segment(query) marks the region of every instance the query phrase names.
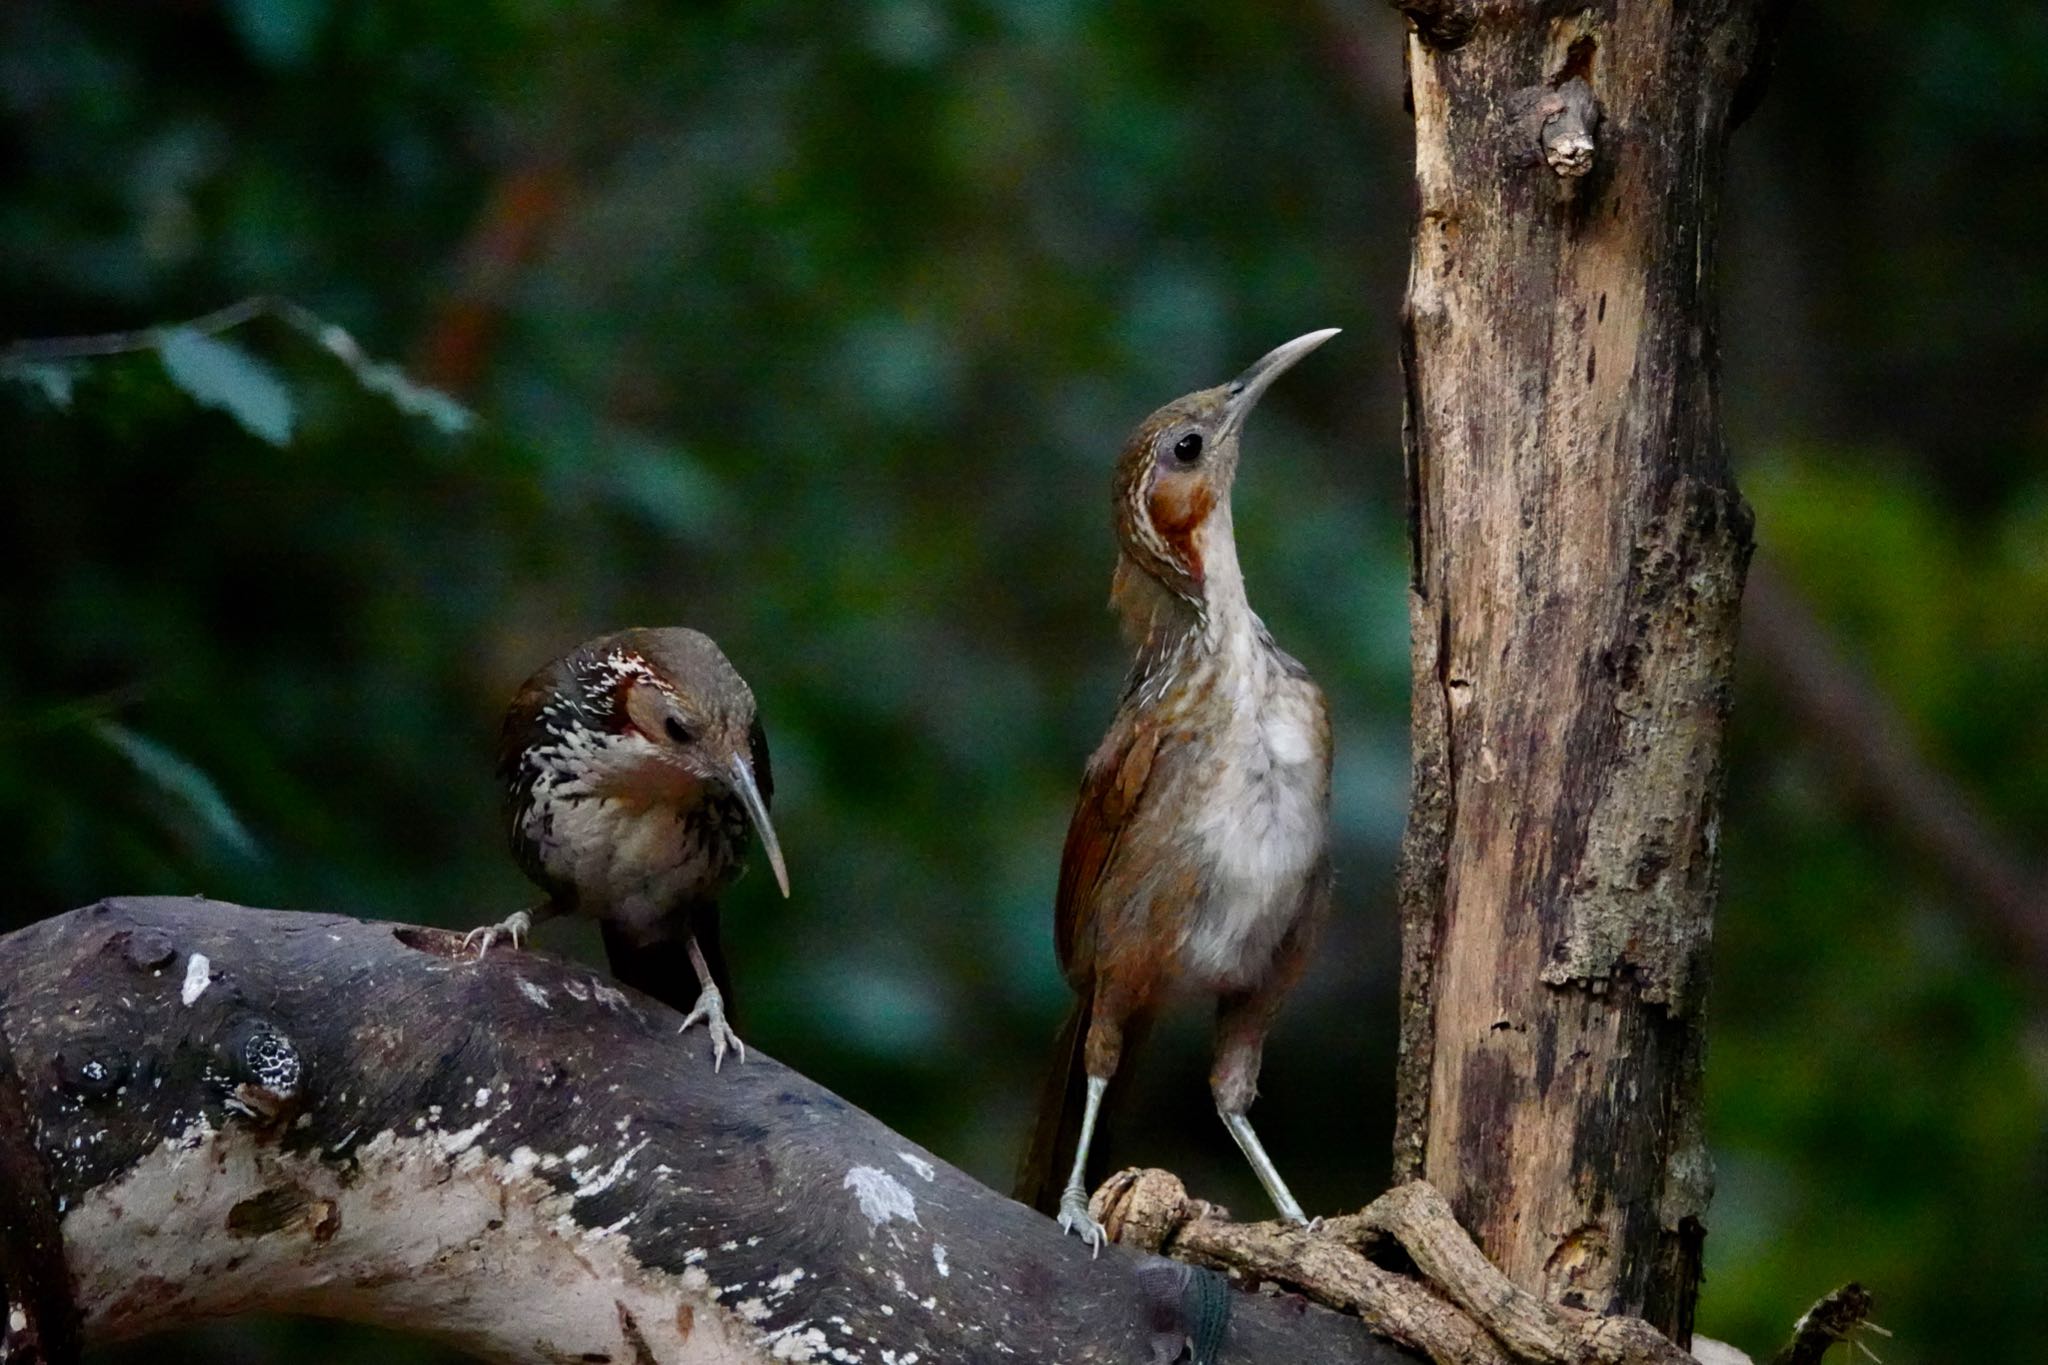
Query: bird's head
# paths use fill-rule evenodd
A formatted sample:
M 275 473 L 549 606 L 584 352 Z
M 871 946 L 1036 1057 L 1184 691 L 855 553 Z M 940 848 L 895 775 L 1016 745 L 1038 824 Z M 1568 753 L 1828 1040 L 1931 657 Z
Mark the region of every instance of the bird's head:
M 1199 604 L 1203 599 L 1211 561 L 1211 537 L 1229 534 L 1228 508 L 1245 420 L 1267 388 L 1281 374 L 1334 335 L 1338 329 L 1322 329 L 1280 345 L 1229 383 L 1191 393 L 1163 406 L 1142 422 L 1126 443 L 1118 461 L 1115 488 L 1115 521 L 1121 548 L 1136 565 L 1172 593 Z
M 788 873 L 768 809 L 774 790 L 767 743 L 750 688 L 708 635 L 684 628 L 630 630 L 593 649 L 585 686 L 605 693 L 591 709 L 609 716 L 614 741 L 609 747 L 606 787 L 616 796 L 689 808 L 710 797 L 729 796 L 738 800 L 757 834 L 784 897 L 789 894 Z

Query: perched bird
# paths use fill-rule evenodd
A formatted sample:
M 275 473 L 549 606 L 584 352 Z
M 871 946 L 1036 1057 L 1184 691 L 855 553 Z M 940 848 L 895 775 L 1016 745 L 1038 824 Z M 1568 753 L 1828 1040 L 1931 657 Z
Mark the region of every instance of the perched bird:
M 1076 997 L 1020 1173 L 1017 1197 L 1052 1212 L 1099 1251 L 1104 1232 L 1087 1211 L 1086 1163 L 1102 1100 L 1125 1046 L 1170 994 L 1196 994 L 1217 1001 L 1211 1089 L 1220 1116 L 1283 1217 L 1306 1221 L 1245 1116 L 1254 1098 L 1264 1040 L 1281 1000 L 1300 974 L 1311 937 L 1329 902 L 1328 818 L 1332 745 L 1326 701 L 1301 664 L 1280 649 L 1249 605 L 1234 543 L 1230 500 L 1245 418 L 1274 379 L 1336 333 L 1325 329 L 1283 344 L 1230 383 L 1181 397 L 1148 417 L 1124 445 L 1114 479 L 1114 519 L 1119 548 L 1110 599 L 1136 655 L 1109 731 L 1089 761 L 1063 851 L 1055 911 L 1055 947 Z
M 766 735 L 748 685 L 710 638 L 692 629 L 634 629 L 589 641 L 536 673 L 517 693 L 504 720 L 498 768 L 507 793 L 513 851 L 525 873 L 548 893 L 542 905 L 471 933 L 481 956 L 499 936 L 518 946 L 537 918 L 576 912 L 599 920 L 613 975 L 687 1013 L 683 1028 L 702 1022 L 710 1035 L 717 1070 L 728 1048 L 746 1051 L 727 1020 L 727 981 L 718 942 L 718 896 L 741 872 L 751 830 L 758 836 L 784 897 L 789 891 L 787 872 L 768 810 L 773 788 Z M 686 967 L 697 983 L 694 995 L 680 985 Z

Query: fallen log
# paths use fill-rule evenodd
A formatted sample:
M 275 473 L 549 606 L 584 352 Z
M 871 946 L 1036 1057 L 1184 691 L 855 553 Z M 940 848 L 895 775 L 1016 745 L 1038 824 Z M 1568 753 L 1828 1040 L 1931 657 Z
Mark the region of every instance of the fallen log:
M 59 1228 L 75 1316 L 90 1347 L 203 1318 L 280 1311 L 359 1321 L 430 1335 L 492 1361 L 636 1365 L 786 1360 L 915 1365 L 919 1362 L 1149 1361 L 1156 1326 L 1131 1252 L 1113 1247 L 1093 1261 L 1080 1243 L 757 1050 L 715 1075 L 701 1034 L 677 1034 L 679 1016 L 581 966 L 538 954 L 499 952 L 473 962 L 444 931 L 187 899 L 109 899 L 0 938 L 0 1039 L 12 1052 L 22 1110 Z M 1394 1363 L 1411 1359 L 1352 1320 L 1297 1298 L 1237 1294 L 1226 1360 Z M 7 1322 L 64 1314 L 9 1297 Z

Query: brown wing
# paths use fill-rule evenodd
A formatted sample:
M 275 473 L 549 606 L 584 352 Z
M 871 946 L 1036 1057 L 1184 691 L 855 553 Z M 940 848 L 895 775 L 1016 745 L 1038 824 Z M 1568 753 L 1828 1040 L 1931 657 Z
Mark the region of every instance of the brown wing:
M 1119 716 L 1088 764 L 1064 846 L 1055 909 L 1056 950 L 1063 973 L 1078 990 L 1093 978 L 1096 891 L 1147 786 L 1159 742 L 1159 727 L 1146 717 Z

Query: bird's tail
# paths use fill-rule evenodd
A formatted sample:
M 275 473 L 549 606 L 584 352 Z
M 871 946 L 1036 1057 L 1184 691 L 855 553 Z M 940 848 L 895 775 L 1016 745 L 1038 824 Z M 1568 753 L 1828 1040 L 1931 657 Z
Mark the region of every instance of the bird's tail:
M 1019 1166 L 1012 1197 L 1047 1214 L 1056 1214 L 1069 1167 L 1078 1144 L 1086 1094 L 1084 1047 L 1088 1021 L 1092 1011 L 1093 987 L 1081 993 L 1061 1028 L 1048 1075 L 1042 1088 L 1034 1129 Z
M 694 907 L 687 921 L 679 922 L 676 934 L 651 943 L 635 943 L 609 921 L 602 922 L 601 929 L 609 970 L 615 979 L 685 1014 L 695 1006 L 701 987 L 689 958 L 682 923 L 694 934 L 712 976 L 721 993 L 727 1019 L 737 1027 L 738 1014 L 731 981 L 721 949 L 717 907 Z

